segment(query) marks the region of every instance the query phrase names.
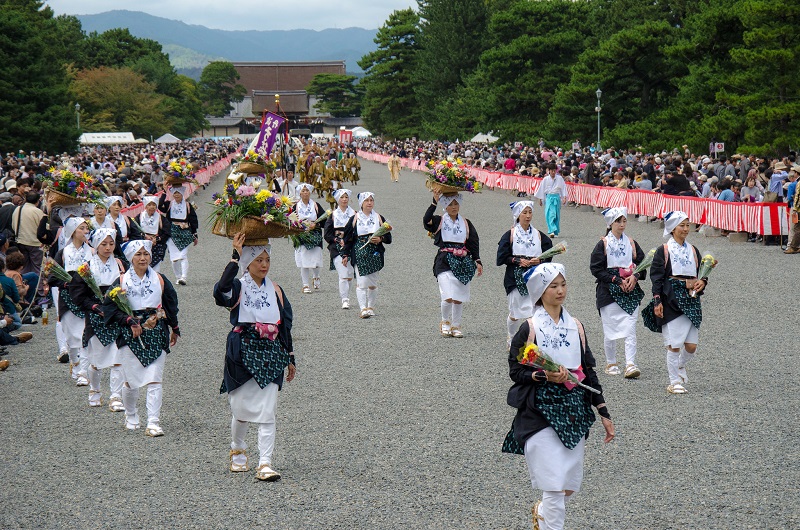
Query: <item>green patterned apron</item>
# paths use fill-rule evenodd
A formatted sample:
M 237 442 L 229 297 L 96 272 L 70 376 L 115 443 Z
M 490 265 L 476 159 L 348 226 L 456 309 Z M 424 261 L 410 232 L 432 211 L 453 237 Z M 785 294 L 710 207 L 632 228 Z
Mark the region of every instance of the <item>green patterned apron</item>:
M 193 241 L 193 235 L 190 229 L 183 229 L 179 227 L 174 223 L 171 226 L 171 237 L 176 247 L 180 250 L 187 248 Z
M 359 275 L 364 276 L 380 271 L 383 267 L 383 261 L 378 248 L 375 244 L 369 243 L 362 249 L 364 245 L 372 236 L 370 234 L 366 235 L 358 236 L 355 248 L 355 265 L 357 266 Z
M 139 337 L 141 340 L 141 344 L 138 338 L 134 338 L 130 327 L 124 326 L 121 327 L 121 334 L 125 343 L 140 362 L 143 367 L 147 367 L 159 357 L 163 351 L 168 351 L 169 347 L 169 336 L 168 327 L 165 320 L 159 320 L 153 329 L 143 329 L 142 333 Z M 133 314 L 143 322 L 155 311 L 153 310 L 136 310 Z M 144 348 L 141 347 L 143 342 Z
M 67 308 L 75 315 L 80 318 L 85 318 L 85 312 L 79 308 L 72 298 L 66 285 L 59 290 L 59 294 L 64 301 Z
M 93 312 L 88 314 L 90 323 L 91 329 L 103 346 L 106 347 L 115 342 L 121 331 L 121 326 L 116 323 L 106 324 L 103 317 L 96 313 Z M 88 346 L 88 334 L 86 334 L 87 340 L 84 341 L 84 347 Z
M 524 276 L 532 267 L 526 267 L 514 266 L 513 270 L 516 287 L 519 292 L 521 296 L 526 296 L 529 294 Z
M 690 320 L 695 327 L 699 329 L 702 321 L 702 314 L 701 303 L 699 297 L 691 297 L 684 280 L 670 278 L 669 280 L 672 286 L 673 293 L 677 302 L 679 308 Z
M 290 363 L 290 356 L 281 345 L 279 339 L 271 340 L 260 336 L 252 325 L 242 325 L 233 329 L 242 329 L 239 333 L 240 339 L 239 354 L 245 367 L 262 389 L 264 388 L 281 375 Z M 221 394 L 228 392 L 224 379 L 220 389 Z M 232 334 L 237 332 L 232 330 Z
M 614 302 L 621 307 L 624 311 L 630 315 L 634 313 L 644 297 L 645 294 L 641 287 L 637 283 L 634 289 L 630 292 L 624 292 L 619 285 L 612 283 L 609 286 L 609 290 Z M 615 276 L 619 274 L 618 269 L 608 269 Z
M 477 270 L 477 266 L 474 260 L 468 255 L 459 258 L 450 252 L 446 252 L 446 258 L 451 271 L 454 275 L 462 284 L 467 285 L 473 278 Z
M 595 416 L 589 404 L 585 399 L 585 390 L 579 386 L 569 390 L 562 384 L 547 383 L 534 389 L 536 407 L 542 414 L 556 433 L 566 448 L 571 449 L 575 448 L 581 439 L 585 437 L 595 420 Z
M 300 234 L 297 237 L 295 248 L 299 248 L 300 245 L 304 246 L 307 250 L 311 250 L 321 245 L 323 239 L 322 230 L 316 229 L 311 231 Z

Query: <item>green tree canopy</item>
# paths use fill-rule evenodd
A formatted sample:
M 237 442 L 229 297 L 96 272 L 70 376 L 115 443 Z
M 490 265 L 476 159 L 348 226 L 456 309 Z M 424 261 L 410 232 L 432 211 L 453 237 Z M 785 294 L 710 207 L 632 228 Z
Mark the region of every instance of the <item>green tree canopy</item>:
M 236 83 L 240 77 L 233 64 L 225 61 L 212 61 L 202 70 L 199 86 L 200 96 L 207 114 L 220 117 L 226 115 L 231 109 L 231 103 L 242 101 L 247 92 L 243 86 Z
M 319 100 L 314 106 L 320 111 L 329 113 L 335 117 L 360 116 L 363 97 L 363 89 L 356 84 L 357 76 L 323 73 L 315 76 L 306 88 L 307 94 L 318 96 Z

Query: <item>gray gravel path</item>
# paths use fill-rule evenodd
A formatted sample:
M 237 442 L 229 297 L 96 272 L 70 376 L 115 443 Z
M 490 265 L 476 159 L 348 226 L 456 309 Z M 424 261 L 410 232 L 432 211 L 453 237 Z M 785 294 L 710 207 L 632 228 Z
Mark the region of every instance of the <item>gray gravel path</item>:
M 391 184 L 385 167 L 364 161 L 363 180 L 356 190 L 376 192 L 376 209 L 393 223 L 395 242 L 388 249 L 375 318 L 360 321 L 355 310 L 339 310 L 335 272 L 324 271 L 322 292 L 303 296 L 289 243 L 275 241 L 271 277 L 283 286 L 294 307 L 298 378 L 280 393 L 275 461 L 284 478 L 279 483 L 258 483 L 251 473 L 234 475 L 227 471 L 230 415 L 225 397 L 218 396 L 228 313 L 212 304 L 211 290 L 229 257 L 230 243 L 203 230 L 200 247 L 192 249 L 189 286 L 179 288 L 182 339 L 167 360 L 162 424 L 167 436 L 156 439 L 124 432 L 122 415 L 87 407 L 87 391 L 68 383 L 67 366 L 55 363 L 54 327 L 36 326 L 34 340 L 10 352 L 11 367 L 0 375 L 0 443 L 3 455 L 0 524 L 1 528 L 221 528 L 263 526 L 279 528 L 529 528 L 530 507 L 536 499 L 522 457 L 500 454 L 500 446 L 514 413 L 504 402 L 508 386 L 504 325 L 506 310 L 501 269 L 493 265 L 497 242 L 510 223 L 510 194 L 491 191 L 468 197 L 462 210 L 481 235 L 485 274 L 475 281 L 464 319 L 465 340 L 438 337 L 438 291 L 431 271 L 434 249 L 420 222 L 430 197 L 419 173 L 402 172 L 400 184 Z M 690 368 L 689 395 L 669 396 L 661 337 L 639 327 L 639 363 L 644 375 L 636 382 L 600 375 L 619 436 L 606 446 L 596 425 L 587 443 L 584 488 L 568 505 L 568 529 L 796 528 L 800 526 L 796 448 L 798 416 L 796 342 L 792 290 L 784 276 L 797 273 L 798 259 L 767 247 L 693 235 L 691 240 L 720 259 L 704 301 L 705 315 L 698 358 Z M 565 208 L 562 234 L 572 250 L 559 260 L 568 266 L 570 311 L 585 323 L 591 347 L 602 358 L 602 337 L 588 265 L 590 250 L 605 230 L 600 215 Z M 658 224 L 632 222 L 628 231 L 646 250 L 663 242 Z M 221 185 L 219 179 L 196 198 L 205 219 L 210 194 Z M 536 208 L 534 225 L 544 227 L 542 208 Z M 255 430 L 251 428 L 247 441 L 255 449 Z

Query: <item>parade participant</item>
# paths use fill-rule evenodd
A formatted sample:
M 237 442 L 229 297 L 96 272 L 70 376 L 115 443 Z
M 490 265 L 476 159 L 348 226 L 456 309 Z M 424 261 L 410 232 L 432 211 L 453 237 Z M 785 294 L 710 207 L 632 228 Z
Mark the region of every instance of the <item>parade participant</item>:
M 291 331 L 293 315 L 291 306 L 282 288 L 268 277 L 270 269 L 270 246 L 244 246 L 245 235 L 240 233 L 233 237 L 233 256 L 223 272 L 220 280 L 214 287 L 214 298 L 217 305 L 230 309 L 230 322 L 233 328 L 228 335 L 221 393 L 227 393 L 232 415 L 231 426 L 230 472 L 245 472 L 249 470 L 245 439 L 250 422 L 258 425 L 259 461 L 256 474 L 257 480 L 272 481 L 280 479 L 281 474 L 274 470 L 273 453 L 276 435 L 276 413 L 278 393 L 282 386 L 286 369 L 286 381 L 291 383 L 296 373 Z M 236 279 L 239 270 L 243 275 Z
M 637 344 L 636 327 L 639 315 L 639 305 L 645 293 L 638 284 L 638 280 L 646 278 L 646 271 L 634 274 L 633 270 L 645 257 L 640 245 L 624 233 L 627 223 L 627 209 L 623 207 L 606 209 L 602 212 L 607 226 L 606 236 L 597 243 L 590 257 L 590 271 L 596 279 L 596 303 L 603 325 L 606 364 L 605 373 L 618 376 L 621 372 L 616 359 L 616 340 L 624 339 L 626 365 L 623 377 L 630 379 L 639 377 L 641 372 L 636 363 Z
M 357 185 L 360 178 L 361 165 L 355 153 L 351 152 L 350 151 L 349 156 L 346 160 L 346 167 L 348 174 L 348 179 L 353 185 Z
M 591 406 L 596 408 L 606 433 L 605 442 L 610 442 L 616 435 L 595 369 L 595 360 L 586 338 L 583 325 L 562 307 L 568 293 L 564 266 L 557 263 L 544 263 L 528 272 L 526 283 L 531 299 L 535 301 L 533 316 L 524 322 L 512 340 L 508 358 L 509 374 L 514 384 L 508 393 L 507 403 L 518 410 L 509 436 L 524 452 L 532 486 L 543 491 L 542 498 L 532 509 L 534 529 L 560 530 L 564 527 L 566 499 L 582 487 L 585 440 L 595 419 Z M 561 367 L 558 371 L 539 370 L 518 362 L 518 354 L 529 343 L 533 343 Z M 597 395 L 577 386 L 568 389 L 568 372 L 585 376 L 582 383 L 601 392 Z
M 72 299 L 69 288 L 66 283 L 51 276 L 48 280 L 48 284 L 58 289 L 58 314 L 66 339 L 66 344 L 69 351 L 70 373 L 77 386 L 87 386 L 89 361 L 87 353 L 83 347 L 83 335 L 85 314 Z M 92 257 L 92 249 L 85 240 L 89 230 L 88 223 L 81 217 L 72 217 L 66 220 L 62 232 L 65 242 L 64 247 L 56 254 L 55 261 L 75 278 L 78 267 L 87 261 Z
M 662 332 L 666 349 L 667 366 L 670 383 L 667 388 L 668 393 L 683 394 L 687 392 L 685 386 L 688 381 L 686 366 L 696 355 L 700 325 L 702 320 L 701 304 L 699 296 L 703 294 L 708 278 L 697 278 L 701 259 L 700 252 L 696 247 L 686 242 L 690 229 L 690 225 L 687 214 L 681 211 L 673 211 L 664 216 L 664 238 L 669 237 L 668 243 L 656 251 L 651 268 L 651 276 L 653 300 L 643 313 L 645 323 L 649 328 Z M 647 324 L 655 316 L 655 325 Z M 692 291 L 697 296 L 690 296 Z
M 562 176 L 556 173 L 556 164 L 550 163 L 546 166 L 547 174 L 534 195 L 539 200 L 540 206 L 544 205 L 545 211 L 545 217 L 548 229 L 548 235 L 551 239 L 560 234 L 560 215 L 561 205 L 566 202 L 567 194 L 566 185 Z
M 384 266 L 385 244 L 391 244 L 392 240 L 391 231 L 381 236 L 371 236 L 386 220 L 374 210 L 374 194 L 370 192 L 362 192 L 357 195 L 360 210 L 350 220 L 345 227 L 344 239 L 345 245 L 344 254 L 353 265 L 357 275 L 357 296 L 360 307 L 360 318 L 369 318 L 375 315 L 375 307 L 376 303 L 379 272 Z
M 319 274 L 322 266 L 322 227 L 315 224 L 316 219 L 324 214 L 323 208 L 317 203 L 310 199 L 312 186 L 308 184 L 301 184 L 297 187 L 300 199 L 295 206 L 295 210 L 299 219 L 310 223 L 310 227 L 303 240 L 295 249 L 295 262 L 301 273 L 302 289 L 303 294 L 311 294 L 313 285 L 313 290 L 319 290 L 321 282 Z
M 119 246 L 121 247 L 121 243 L 136 239 L 142 239 L 143 237 L 141 233 L 134 223 L 131 223 L 130 218 L 120 213 L 123 207 L 123 199 L 119 196 L 106 197 L 105 203 L 108 210 L 108 215 L 115 224 L 120 235 L 121 242 Z M 116 251 L 121 251 L 121 248 L 117 248 Z
M 95 230 L 99 228 L 109 228 L 113 227 L 114 221 L 107 215 L 108 211 L 106 205 L 101 203 L 94 203 L 93 216 L 88 219 L 88 223 L 91 230 Z
M 109 409 L 114 412 L 124 411 L 121 394 L 124 378 L 118 357 L 118 348 L 116 342 L 120 329 L 116 323 L 106 324 L 102 312 L 103 300 L 96 295 L 83 278 L 79 277 L 69 284 L 70 294 L 74 302 L 85 314 L 83 340 L 82 344 L 89 358 L 88 377 L 90 389 L 89 394 L 89 407 L 96 407 L 102 405 L 102 394 L 100 388 L 102 370 L 110 367 L 110 386 Z M 123 263 L 114 257 L 116 236 L 117 232 L 114 228 L 101 228 L 90 233 L 89 241 L 96 253 L 87 261 L 92 277 L 103 295 L 115 284 L 119 283 L 120 276 L 124 271 Z
M 188 249 L 191 244 L 198 245 L 198 219 L 194 208 L 185 198 L 187 191 L 185 186 L 171 186 L 168 193 L 162 194 L 158 207 L 169 219 L 171 227 L 170 236 L 166 243 L 175 276 L 179 285 L 186 285 L 188 272 Z M 172 199 L 168 199 L 168 194 Z
M 434 260 L 433 271 L 438 283 L 441 299 L 441 315 L 440 332 L 442 336 L 460 338 L 464 336 L 461 326 L 463 306 L 470 298 L 470 283 L 475 274 L 481 277 L 483 270 L 479 250 L 479 236 L 471 221 L 460 215 L 460 206 L 464 198 L 461 194 L 443 195 L 433 190 L 433 201 L 424 214 L 423 225 L 426 230 L 433 235 L 434 243 L 439 249 Z M 439 204 L 444 211 L 444 215 L 433 215 Z
M 554 246 L 550 238 L 532 226 L 532 221 L 534 206 L 533 201 L 518 201 L 511 204 L 513 227 L 503 235 L 498 244 L 496 262 L 497 266 L 506 266 L 503 283 L 507 297 L 509 312 L 507 319 L 507 343 L 508 346 L 524 320 L 531 317 L 533 313 L 533 302 L 528 295 L 524 275 L 530 268 L 542 263 L 537 257 Z M 549 262 L 552 258 L 544 260 Z
M 322 160 L 321 156 L 315 156 L 313 163 L 310 167 L 308 175 L 309 175 L 310 181 L 317 193 L 318 198 L 322 198 L 322 195 L 326 188 L 325 183 L 325 165 Z
M 162 404 L 162 387 L 165 358 L 180 336 L 178 324 L 178 303 L 177 294 L 171 283 L 161 274 L 156 272 L 150 267 L 152 244 L 149 240 L 135 240 L 125 244 L 123 248 L 126 257 L 131 264 L 131 268 L 120 276 L 117 286 L 125 291 L 133 316 L 126 314 L 112 299 L 113 289 L 106 298 L 102 308 L 106 324 L 116 323 L 121 328 L 116 343 L 119 349 L 118 358 L 122 368 L 125 381 L 122 391 L 122 397 L 126 420 L 125 427 L 129 430 L 139 429 L 138 400 L 141 387 L 147 387 L 146 406 L 148 418 L 145 434 L 152 437 L 162 436 L 164 432 L 160 424 L 160 412 Z
M 401 169 L 400 160 L 398 156 L 396 151 L 393 151 L 389 159 L 387 164 L 391 179 L 394 182 L 399 182 L 399 178 Z
M 152 254 L 151 267 L 154 271 L 159 272 L 161 263 L 166 254 L 167 244 L 171 231 L 171 224 L 168 218 L 160 213 L 157 208 L 158 198 L 154 196 L 146 196 L 142 198 L 146 209 L 139 214 L 139 226 L 141 226 L 143 238 L 152 242 Z
M 337 207 L 325 223 L 324 232 L 324 237 L 330 253 L 330 270 L 336 270 L 339 278 L 339 291 L 341 299 L 342 309 L 346 310 L 350 309 L 349 300 L 350 285 L 354 275 L 353 266 L 347 255 L 343 254 L 345 245 L 343 240 L 346 224 L 356 213 L 349 205 L 349 201 L 352 191 L 348 189 L 339 189 L 333 194 L 337 202 Z

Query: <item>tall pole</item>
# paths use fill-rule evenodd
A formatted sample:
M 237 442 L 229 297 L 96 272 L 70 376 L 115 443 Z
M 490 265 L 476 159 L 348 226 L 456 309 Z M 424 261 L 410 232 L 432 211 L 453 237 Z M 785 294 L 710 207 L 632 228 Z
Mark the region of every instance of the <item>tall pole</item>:
M 75 105 L 76 119 L 77 123 L 77 127 L 80 131 L 80 105 L 81 104 L 77 103 Z
M 601 151 L 600 127 L 601 100 L 602 91 L 598 88 L 596 92 L 597 100 L 597 105 L 596 109 L 597 115 L 597 151 Z

